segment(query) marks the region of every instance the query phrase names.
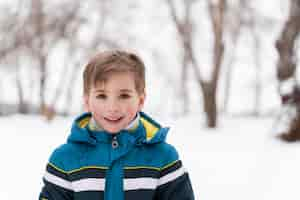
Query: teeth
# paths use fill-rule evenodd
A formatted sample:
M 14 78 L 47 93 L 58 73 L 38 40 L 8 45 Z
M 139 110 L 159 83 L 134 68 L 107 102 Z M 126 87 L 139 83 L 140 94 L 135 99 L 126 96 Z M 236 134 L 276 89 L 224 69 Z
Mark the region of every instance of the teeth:
M 121 119 L 121 117 L 119 118 L 112 119 L 108 118 L 104 118 L 110 121 L 117 121 Z

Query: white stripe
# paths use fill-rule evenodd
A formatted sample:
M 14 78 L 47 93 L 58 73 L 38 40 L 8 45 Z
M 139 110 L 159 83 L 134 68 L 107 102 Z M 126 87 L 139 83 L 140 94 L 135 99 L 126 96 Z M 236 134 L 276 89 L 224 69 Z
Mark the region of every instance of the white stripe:
M 76 192 L 87 191 L 104 191 L 105 189 L 105 179 L 103 178 L 89 178 L 76 181 L 72 182 L 67 181 L 61 178 L 47 172 L 46 172 L 44 176 L 45 180 L 49 182 L 69 190 L 72 190 Z M 156 189 L 156 187 L 165 184 L 174 180 L 181 176 L 185 173 L 185 169 L 182 167 L 175 171 L 168 174 L 164 176 L 159 179 L 151 178 L 138 178 L 124 179 L 124 190 L 128 190 L 149 189 Z
M 72 186 L 73 186 L 75 192 L 88 191 L 104 191 L 105 187 L 105 179 L 101 178 L 85 178 L 87 179 L 83 179 L 76 181 L 72 182 Z
M 158 181 L 158 179 L 152 178 L 132 178 L 128 179 L 124 179 L 124 190 L 130 190 L 147 189 L 155 189 L 157 185 Z
M 69 190 L 73 190 L 72 187 L 71 182 L 65 180 L 61 178 L 49 173 L 50 172 L 46 172 L 44 176 L 45 180 L 47 180 L 47 181 L 56 185 L 64 188 Z
M 158 186 L 165 184 L 174 180 L 181 176 L 185 173 L 185 169 L 182 167 L 178 169 L 177 170 L 166 175 L 162 177 L 158 180 Z

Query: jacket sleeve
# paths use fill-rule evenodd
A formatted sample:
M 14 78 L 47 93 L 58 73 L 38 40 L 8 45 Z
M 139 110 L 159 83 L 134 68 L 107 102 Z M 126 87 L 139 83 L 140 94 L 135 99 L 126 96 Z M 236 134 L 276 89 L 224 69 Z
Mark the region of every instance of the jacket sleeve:
M 184 169 L 180 160 L 177 160 L 170 165 L 164 168 L 161 172 L 161 173 L 156 194 L 155 200 L 194 200 L 194 196 L 193 191 L 189 177 L 188 173 Z
M 44 185 L 41 191 L 39 196 L 39 200 L 73 200 L 73 192 L 71 180 L 70 182 L 69 178 L 69 174 L 68 172 L 63 170 L 63 166 L 60 161 L 59 163 L 60 154 L 58 154 L 56 150 L 51 156 L 48 165 L 47 163 L 46 171 L 44 175 L 43 180 Z

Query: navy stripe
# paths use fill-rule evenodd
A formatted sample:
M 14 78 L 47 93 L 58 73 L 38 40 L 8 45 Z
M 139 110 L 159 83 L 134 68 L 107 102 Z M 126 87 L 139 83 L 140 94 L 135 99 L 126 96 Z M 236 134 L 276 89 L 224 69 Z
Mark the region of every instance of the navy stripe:
M 194 196 L 193 191 L 189 177 L 187 173 L 184 174 L 184 175 L 178 178 L 173 181 L 166 184 L 162 185 L 157 188 L 157 199 L 163 199 L 182 200 L 194 200 Z
M 53 200 L 51 199 L 60 200 L 69 200 L 73 199 L 73 192 L 60 187 L 48 182 L 44 180 L 45 185 L 44 186 L 39 196 L 39 200 L 45 200 L 43 199 Z
M 172 172 L 175 171 L 181 167 L 182 167 L 182 162 L 179 160 L 172 165 L 166 168 L 161 171 L 161 176 L 163 176 Z
M 51 174 L 52 174 L 63 179 L 68 180 L 68 174 L 66 173 L 62 173 L 64 172 L 60 171 L 52 166 L 53 165 L 47 164 L 46 170 Z
M 153 199 L 155 191 L 156 190 L 129 190 L 131 191 L 126 191 L 124 192 L 125 198 L 125 200 L 153 200 L 154 198 Z
M 74 181 L 79 180 L 85 178 L 105 178 L 106 171 L 105 169 L 91 168 L 88 168 L 77 171 L 70 173 L 69 177 L 70 181 Z
M 137 168 L 135 169 L 124 169 L 124 178 L 140 178 L 144 177 L 159 178 L 160 172 L 158 170 L 145 168 Z
M 84 191 L 82 192 L 75 192 L 74 195 L 74 199 L 79 199 L 94 200 L 104 200 L 104 192 L 100 191 Z

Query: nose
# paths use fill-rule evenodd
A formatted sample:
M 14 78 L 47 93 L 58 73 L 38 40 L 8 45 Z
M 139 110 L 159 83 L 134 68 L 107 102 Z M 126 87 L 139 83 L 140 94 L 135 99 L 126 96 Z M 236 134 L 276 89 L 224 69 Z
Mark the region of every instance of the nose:
M 111 113 L 114 113 L 118 111 L 119 110 L 119 106 L 117 100 L 111 99 L 107 102 L 107 106 L 106 104 L 107 108 L 107 111 Z

